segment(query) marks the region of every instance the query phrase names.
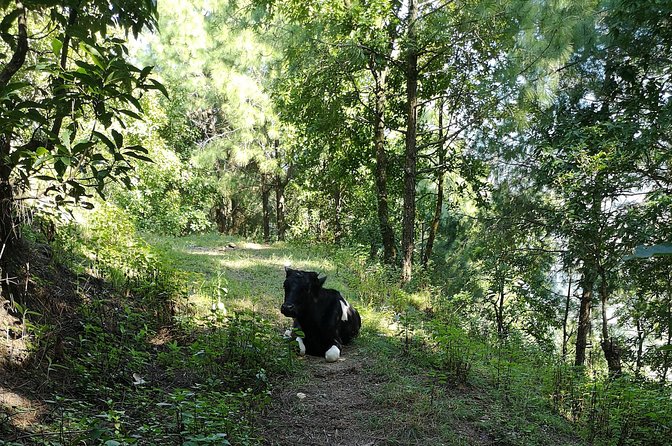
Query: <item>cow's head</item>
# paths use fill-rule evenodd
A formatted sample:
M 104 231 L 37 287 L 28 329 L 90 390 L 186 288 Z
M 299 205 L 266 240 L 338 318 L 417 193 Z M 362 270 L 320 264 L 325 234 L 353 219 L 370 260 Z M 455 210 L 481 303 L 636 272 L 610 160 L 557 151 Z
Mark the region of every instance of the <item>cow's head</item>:
M 281 313 L 288 317 L 298 317 L 305 307 L 311 303 L 311 301 L 319 296 L 319 292 L 327 277 L 320 278 L 316 272 L 311 272 L 296 270 L 286 267 L 286 278 L 284 282 L 284 289 L 285 295 L 284 302 L 281 307 Z

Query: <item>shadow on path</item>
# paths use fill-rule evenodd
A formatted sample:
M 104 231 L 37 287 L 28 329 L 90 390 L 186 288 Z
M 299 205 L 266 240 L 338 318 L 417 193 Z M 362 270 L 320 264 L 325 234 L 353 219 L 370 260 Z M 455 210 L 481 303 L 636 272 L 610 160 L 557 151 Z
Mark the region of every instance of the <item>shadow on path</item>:
M 380 377 L 368 372 L 369 359 L 365 357 L 363 351 L 354 346 L 348 346 L 344 351 L 344 357 L 336 363 L 326 363 L 323 358 L 307 356 L 303 359 L 307 375 L 305 380 L 297 380 L 281 385 L 276 385 L 273 391 L 273 401 L 260 416 L 258 424 L 266 446 L 290 445 L 307 446 L 347 445 L 352 446 L 369 446 L 385 444 L 384 440 L 364 425 L 371 419 L 375 417 L 375 412 L 382 410 L 372 399 L 372 394 L 380 384 Z

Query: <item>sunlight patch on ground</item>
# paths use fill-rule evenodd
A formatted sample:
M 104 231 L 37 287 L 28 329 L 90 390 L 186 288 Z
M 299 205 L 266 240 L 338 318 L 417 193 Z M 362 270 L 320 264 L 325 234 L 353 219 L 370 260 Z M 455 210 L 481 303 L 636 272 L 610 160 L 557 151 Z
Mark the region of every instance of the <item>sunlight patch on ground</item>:
M 182 250 L 184 253 L 197 255 L 218 256 L 222 255 L 226 250 L 226 248 L 222 247 L 217 248 L 196 246 L 189 246 Z
M 303 270 L 314 271 L 330 277 L 328 287 L 337 289 L 348 295 L 347 286 L 339 282 L 338 269 L 326 254 L 310 249 L 299 249 L 281 244 L 267 244 L 222 237 L 211 236 L 176 239 L 169 239 L 170 248 L 180 254 L 182 261 L 194 275 L 189 300 L 198 317 L 210 317 L 213 306 L 221 302 L 229 312 L 252 311 L 283 324 L 285 319 L 279 314 L 279 307 L 283 299 L 282 285 L 285 275 L 285 266 Z
M 245 242 L 242 246 L 243 249 L 258 250 L 265 250 L 270 249 L 270 245 L 264 245 L 256 243 L 250 242 L 246 243 Z
M 365 329 L 386 336 L 394 336 L 398 329 L 398 327 L 394 319 L 394 315 L 392 312 L 374 308 L 369 306 L 357 305 L 356 306 L 361 315 Z
M 228 268 L 241 270 L 246 269 L 253 270 L 258 269 L 259 265 L 269 265 L 276 266 L 280 272 L 282 269 L 282 264 L 277 260 L 270 259 L 250 258 L 245 258 L 241 257 L 235 258 L 230 258 L 226 257 L 221 259 L 220 260 L 220 264 Z
M 37 405 L 30 400 L 4 387 L 0 387 L 0 413 L 8 418 L 13 426 L 20 429 L 24 429 L 36 423 L 41 410 Z

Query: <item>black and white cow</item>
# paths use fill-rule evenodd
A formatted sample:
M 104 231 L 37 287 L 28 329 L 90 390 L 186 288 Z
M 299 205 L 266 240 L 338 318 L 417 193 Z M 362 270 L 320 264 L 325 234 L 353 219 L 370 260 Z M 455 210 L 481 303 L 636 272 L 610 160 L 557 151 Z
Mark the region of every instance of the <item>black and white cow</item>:
M 286 267 L 286 278 L 284 282 L 285 299 L 281 307 L 281 314 L 294 319 L 293 327 L 303 332 L 303 338 L 297 337 L 300 353 L 318 356 L 324 356 L 329 363 L 339 360 L 342 345 L 347 344 L 358 335 L 361 325 L 361 318 L 357 311 L 336 290 L 323 288 L 326 277 L 318 277 L 317 272 L 312 272 L 296 270 Z

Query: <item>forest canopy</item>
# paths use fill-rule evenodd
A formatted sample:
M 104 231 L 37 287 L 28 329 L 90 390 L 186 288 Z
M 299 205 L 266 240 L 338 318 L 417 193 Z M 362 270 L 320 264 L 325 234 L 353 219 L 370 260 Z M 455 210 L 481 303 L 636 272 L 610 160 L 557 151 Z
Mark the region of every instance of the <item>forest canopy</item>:
M 93 191 L 123 207 L 140 229 L 176 235 L 213 230 L 269 240 L 309 240 L 366 247 L 371 257 L 398 269 L 403 284 L 416 277 L 443 285 L 448 301 L 462 295 L 472 302 L 465 308 L 489 322 L 500 337 L 518 330 L 550 346 L 553 331 L 562 329 L 561 352 L 573 350 L 575 364 L 582 365 L 594 320 L 610 371 L 619 374 L 624 364 L 638 374 L 645 368 L 666 381 L 670 352 L 655 347 L 671 341 L 669 256 L 632 256 L 643 249 L 659 255 L 670 240 L 670 16 L 667 4 L 623 0 L 570 2 L 418 1 L 317 2 L 301 1 L 78 2 L 58 6 L 48 2 L 4 2 L 2 92 L 2 236 L 9 246 L 19 237 L 16 225 L 26 203 L 41 216 L 63 205 L 92 206 Z

